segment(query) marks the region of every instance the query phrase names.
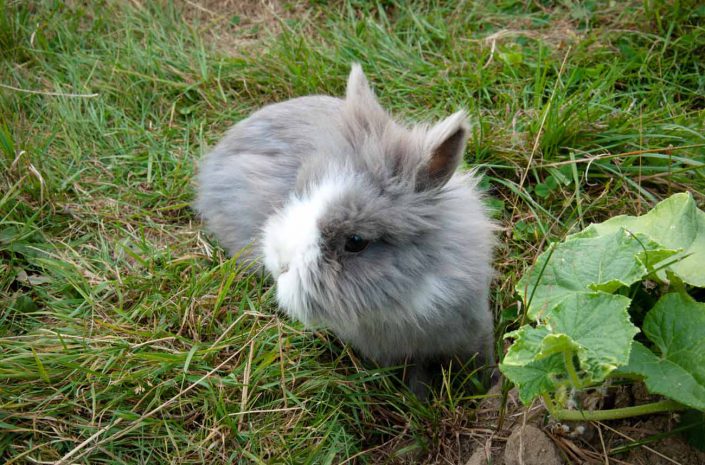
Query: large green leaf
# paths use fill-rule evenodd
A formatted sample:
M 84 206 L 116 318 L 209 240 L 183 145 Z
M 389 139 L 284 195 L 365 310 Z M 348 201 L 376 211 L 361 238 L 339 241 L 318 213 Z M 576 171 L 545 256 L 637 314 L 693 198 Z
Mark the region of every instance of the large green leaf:
M 500 367 L 503 373 L 513 382 L 519 386 L 520 397 L 528 402 L 536 396 L 553 390 L 566 379 L 557 375 L 566 373 L 563 355 L 571 357 L 577 355 L 579 363 L 579 376 L 584 383 L 600 382 L 614 369 L 628 362 L 632 338 L 639 330 L 631 323 L 627 311 L 630 301 L 626 296 L 598 293 L 576 293 L 566 296 L 545 318 L 542 324 L 536 327 L 526 326 L 506 335 L 514 340 Z
M 659 258 L 670 254 L 661 245 L 640 234 L 633 234 L 619 227 L 614 231 L 599 235 L 594 233 L 575 236 L 564 242 L 553 246 L 539 257 L 533 269 L 520 280 L 517 286 L 517 291 L 525 300 L 529 300 L 528 317 L 534 320 L 540 320 L 567 297 L 580 293 L 592 293 L 599 291 L 610 293 L 623 286 L 628 286 L 641 279 L 647 274 L 648 270 L 644 263 L 645 252 L 660 253 Z
M 699 303 L 682 293 L 672 293 L 664 295 L 646 316 L 643 327 L 644 332 L 655 345 L 660 355 L 655 354 L 640 343 L 635 342 L 628 365 L 620 368 L 619 373 L 635 374 L 643 377 L 646 385 L 650 392 L 660 394 L 694 408 L 705 410 L 705 303 Z
M 565 299 L 556 307 L 545 323 L 550 327 L 553 334 L 561 334 L 573 340 L 578 347 L 577 354 L 584 376 L 591 382 L 601 382 L 611 371 L 628 362 L 632 339 L 639 330 L 632 324 L 627 310 L 631 300 L 625 296 L 600 293 L 594 294 L 582 294 L 578 293 Z
M 634 233 L 641 233 L 668 249 L 679 250 L 679 254 L 668 261 L 676 261 L 667 268 L 686 283 L 699 287 L 705 287 L 705 212 L 698 209 L 690 193 L 680 193 L 672 196 L 656 205 L 653 209 L 644 215 L 637 217 L 623 215 L 614 217 L 600 224 L 591 225 L 586 232 L 591 230 L 598 235 L 610 234 L 622 228 L 626 229 Z M 660 275 L 665 278 L 665 272 Z
M 628 364 L 631 371 L 619 371 L 642 375 L 651 389 L 692 406 L 701 405 L 693 399 L 704 398 L 701 392 L 705 387 L 705 337 L 702 311 L 696 316 L 695 306 L 703 306 L 692 301 L 672 314 L 663 309 L 676 301 L 664 300 L 645 317 L 644 330 L 662 354 L 660 358 L 632 340 L 639 331 L 631 322 L 627 310 L 632 300 L 616 292 L 656 273 L 663 279 L 671 278 L 697 285 L 705 285 L 705 232 L 705 213 L 697 209 L 690 194 L 678 194 L 658 204 L 651 212 L 639 217 L 619 216 L 600 224 L 595 224 L 551 247 L 538 258 L 534 267 L 517 283 L 517 291 L 527 303 L 527 314 L 535 326 L 527 325 L 507 335 L 513 342 L 500 366 L 503 373 L 518 386 L 522 400 L 528 402 L 536 396 L 570 386 L 579 388 L 597 385 L 615 370 Z M 669 394 L 669 389 L 679 391 L 679 398 Z M 684 381 L 673 382 L 673 376 Z

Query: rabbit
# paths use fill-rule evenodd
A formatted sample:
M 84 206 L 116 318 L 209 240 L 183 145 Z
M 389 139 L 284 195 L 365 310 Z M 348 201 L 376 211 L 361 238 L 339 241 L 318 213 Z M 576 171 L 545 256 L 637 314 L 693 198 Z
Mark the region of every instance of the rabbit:
M 201 164 L 195 206 L 210 230 L 228 252 L 267 270 L 275 283 L 276 301 L 285 314 L 311 328 L 326 327 L 365 357 L 384 367 L 411 361 L 408 382 L 412 391 L 423 398 L 437 362 L 455 357 L 468 360 L 477 353 L 486 364 L 493 361 L 493 318 L 488 304 L 496 225 L 490 220 L 477 186 L 477 174 L 455 172 L 463 156 L 470 129 L 466 113 L 460 110 L 435 125 L 418 125 L 408 128 L 394 121 L 379 103 L 359 64 L 352 64 L 344 99 L 327 96 L 307 96 L 265 106 L 232 127 Z

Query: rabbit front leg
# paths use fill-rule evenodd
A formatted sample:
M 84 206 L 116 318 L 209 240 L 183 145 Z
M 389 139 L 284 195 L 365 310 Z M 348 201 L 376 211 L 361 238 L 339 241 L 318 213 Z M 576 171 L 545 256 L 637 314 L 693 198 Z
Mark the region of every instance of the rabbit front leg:
M 480 382 L 484 388 L 488 388 L 499 382 L 499 373 L 494 362 L 493 351 L 491 350 L 483 354 L 474 354 L 470 357 L 443 357 L 427 359 L 413 359 L 408 362 L 406 366 L 406 382 L 410 390 L 419 400 L 428 401 L 430 397 L 432 386 L 438 385 L 444 367 L 448 369 L 451 364 L 456 362 L 462 366 L 464 361 L 477 368 Z
M 437 363 L 424 360 L 413 360 L 407 365 L 406 382 L 411 392 L 420 400 L 425 401 L 429 399 L 434 376 L 438 370 L 439 367 Z

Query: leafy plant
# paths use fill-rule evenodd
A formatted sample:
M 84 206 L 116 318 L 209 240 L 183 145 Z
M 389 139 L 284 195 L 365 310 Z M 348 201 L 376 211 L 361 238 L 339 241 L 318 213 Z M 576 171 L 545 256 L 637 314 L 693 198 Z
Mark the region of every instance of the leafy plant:
M 640 217 L 618 216 L 599 224 L 594 224 L 556 244 L 552 244 L 538 259 L 534 267 L 519 282 L 516 289 L 526 306 L 526 316 L 531 322 L 504 336 L 514 340 L 499 368 L 518 387 L 520 397 L 525 404 L 542 395 L 550 411 L 557 419 L 610 419 L 663 411 L 690 408 L 705 410 L 705 303 L 696 300 L 688 293 L 705 285 L 705 213 L 698 209 L 690 193 L 681 193 L 664 200 L 648 213 Z M 668 400 L 640 406 L 598 411 L 568 410 L 569 401 L 576 392 L 603 385 L 607 379 L 616 377 L 643 379 L 650 393 L 664 395 Z

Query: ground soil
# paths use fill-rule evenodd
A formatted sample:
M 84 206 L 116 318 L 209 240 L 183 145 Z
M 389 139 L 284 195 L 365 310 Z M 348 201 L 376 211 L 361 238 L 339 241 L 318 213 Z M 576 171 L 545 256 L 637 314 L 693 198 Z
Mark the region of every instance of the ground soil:
M 264 37 L 278 35 L 286 21 L 293 20 L 301 21 L 312 13 L 313 9 L 306 8 L 306 2 L 296 1 L 273 0 L 179 0 L 184 14 L 191 23 L 198 25 L 208 43 L 216 46 L 223 55 L 237 56 L 245 52 L 252 46 L 262 47 Z
M 653 436 L 671 431 L 678 426 L 679 414 L 661 414 L 616 421 L 560 424 L 551 420 L 543 407 L 537 403 L 529 408 L 521 405 L 514 390 L 509 391 L 504 402 L 499 387 L 495 386 L 492 391 L 496 395 L 484 400 L 479 407 L 477 417 L 472 426 L 474 430 L 488 432 L 483 436 L 475 434 L 465 441 L 462 459 L 459 463 L 469 465 L 541 465 L 564 464 L 699 465 L 705 464 L 705 453 L 688 445 L 678 432 L 657 441 L 648 441 Z M 602 401 L 610 404 L 605 406 L 595 405 L 600 408 L 616 408 L 651 401 L 641 385 L 613 389 Z M 519 454 L 517 437 L 522 429 L 530 431 L 520 440 L 523 454 Z M 645 440 L 649 442 L 629 449 L 628 445 Z M 627 449 L 620 453 L 611 453 L 619 448 Z M 553 451 L 547 444 L 552 443 Z M 556 462 L 554 451 L 559 458 Z

